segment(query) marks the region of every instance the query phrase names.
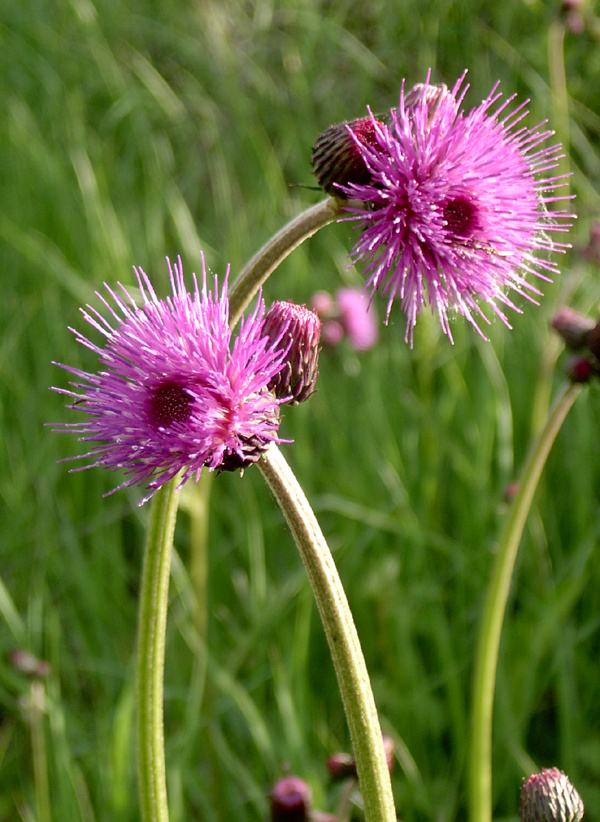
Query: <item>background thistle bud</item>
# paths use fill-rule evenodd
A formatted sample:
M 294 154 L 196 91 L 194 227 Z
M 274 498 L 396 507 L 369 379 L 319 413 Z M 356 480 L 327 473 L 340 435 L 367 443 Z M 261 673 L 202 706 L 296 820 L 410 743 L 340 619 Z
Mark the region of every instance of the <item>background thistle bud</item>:
M 332 781 L 336 782 L 342 780 L 349 778 L 357 779 L 358 776 L 355 759 L 349 753 L 339 752 L 330 756 L 327 763 L 327 767 Z
M 327 763 L 328 771 L 333 782 L 349 778 L 358 779 L 358 773 L 355 759 L 352 755 L 342 752 L 338 752 L 330 756 Z M 389 736 L 383 735 L 382 740 L 388 769 L 391 773 L 393 768 L 395 748 L 394 742 Z
M 288 776 L 281 779 L 275 784 L 271 793 L 271 822 L 303 822 L 307 820 L 312 800 L 310 788 L 306 782 L 297 776 Z
M 371 173 L 362 156 L 357 141 L 362 145 L 375 145 L 375 129 L 378 122 L 374 117 L 370 116 L 351 121 L 333 125 L 320 134 L 313 146 L 312 153 L 313 174 L 317 177 L 319 184 L 328 194 L 340 197 L 346 197 L 337 186 L 350 184 L 368 184 L 371 180 Z
M 564 370 L 567 377 L 571 383 L 583 384 L 588 383 L 597 372 L 592 362 L 584 356 L 579 354 L 575 354 L 567 359 Z
M 270 380 L 269 387 L 285 404 L 296 405 L 308 399 L 315 391 L 318 372 L 318 360 L 321 322 L 317 314 L 305 306 L 300 306 L 291 302 L 275 302 L 265 316 L 262 333 L 269 338 L 269 342 L 277 349 L 286 351 L 283 368 Z
M 585 315 L 567 306 L 558 309 L 552 321 L 552 327 L 562 338 L 569 349 L 575 351 L 580 350 L 586 346 L 591 332 L 595 325 L 594 321 Z
M 583 802 L 565 774 L 556 768 L 544 769 L 539 773 L 531 775 L 528 779 L 523 781 L 520 797 L 519 814 L 521 822 L 578 822 L 582 819 L 584 812 Z

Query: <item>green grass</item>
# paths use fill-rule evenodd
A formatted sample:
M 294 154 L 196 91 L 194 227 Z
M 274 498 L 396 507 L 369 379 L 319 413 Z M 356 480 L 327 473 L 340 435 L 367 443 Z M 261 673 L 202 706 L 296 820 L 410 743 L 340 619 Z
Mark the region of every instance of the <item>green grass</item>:
M 72 438 L 51 433 L 44 423 L 71 419 L 50 387 L 67 379 L 50 361 L 94 367 L 66 327 L 81 324 L 78 309 L 104 281 L 131 283 L 134 263 L 149 272 L 163 294 L 168 285 L 164 256 L 181 254 L 185 271 L 199 270 L 201 250 L 214 271 L 236 273 L 265 239 L 320 195 L 292 184 L 312 185 L 309 147 L 326 125 L 394 104 L 402 77 L 416 83 L 431 66 L 436 80 L 451 83 L 468 66 L 473 105 L 501 78 L 503 91 L 531 97 L 531 123 L 547 117 L 563 139 L 568 135 L 578 222 L 571 236 L 576 250 L 560 261 L 563 273 L 538 308 L 526 304 L 511 333 L 495 322 L 487 344 L 457 320 L 454 347 L 424 318 L 409 350 L 398 310 L 376 349 L 358 356 L 345 348 L 322 352 L 318 394 L 284 418 L 285 453 L 300 478 L 331 544 L 353 609 L 385 730 L 399 745 L 393 784 L 399 819 L 464 820 L 470 674 L 478 619 L 505 510 L 503 490 L 515 477 L 561 376 L 547 322 L 563 300 L 592 313 L 600 297 L 597 267 L 578 255 L 600 206 L 599 23 L 589 7 L 587 32 L 564 39 L 569 118 L 565 120 L 548 61 L 548 39 L 557 9 L 541 2 L 412 3 L 239 0 L 117 2 L 113 0 L 4 3 L 0 12 L 0 175 L 1 379 L 0 519 L 0 822 L 137 820 L 133 711 L 137 593 L 147 511 L 135 490 L 104 498 L 118 477 L 98 471 L 70 474 L 56 461 L 82 450 Z M 318 807 L 334 811 L 336 792 L 327 784 L 326 758 L 349 743 L 334 672 L 300 559 L 258 471 L 218 476 L 211 487 L 207 645 L 190 575 L 199 548 L 189 535 L 195 490 L 187 490 L 177 529 L 168 632 L 165 702 L 171 820 L 265 820 L 269 787 L 287 768 L 310 781 Z M 536 767 L 556 765 L 566 771 L 583 796 L 590 820 L 600 815 L 600 612 L 597 593 L 600 585 L 600 389 L 593 385 L 579 399 L 553 449 L 521 546 L 501 649 L 494 735 L 494 816 L 515 819 L 521 778 Z M 362 282 L 359 270 L 346 271 L 353 230 L 333 224 L 296 251 L 266 285 L 265 297 L 306 301 L 316 289 Z M 19 646 L 51 662 L 40 713 L 38 685 L 9 665 L 9 653 Z

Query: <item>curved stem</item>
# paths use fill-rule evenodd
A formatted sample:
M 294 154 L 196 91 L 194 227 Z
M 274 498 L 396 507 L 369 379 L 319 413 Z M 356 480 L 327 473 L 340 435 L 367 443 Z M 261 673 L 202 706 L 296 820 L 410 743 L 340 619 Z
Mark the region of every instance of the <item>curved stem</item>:
M 246 307 L 258 289 L 285 258 L 305 240 L 322 228 L 335 220 L 340 214 L 340 201 L 330 197 L 307 209 L 292 220 L 279 231 L 258 251 L 241 272 L 229 290 L 230 314 L 230 326 L 234 327 Z
M 395 822 L 396 818 L 393 801 L 389 772 L 383 747 L 381 730 L 365 662 L 349 605 L 330 551 L 306 497 L 279 449 L 272 444 L 258 464 L 285 517 L 296 542 L 308 574 L 324 627 L 337 676 L 352 739 L 367 822 Z
M 171 557 L 177 509 L 178 496 L 176 492 L 177 482 L 177 477 L 157 491 L 152 498 L 149 525 L 145 548 L 141 584 L 138 635 L 137 689 L 137 720 L 138 766 L 141 818 L 143 822 L 168 822 L 168 813 L 164 745 L 163 712 L 163 691 L 166 626 Z
M 524 527 L 542 471 L 556 436 L 581 389 L 580 385 L 569 385 L 554 405 L 528 456 L 515 498 L 500 541 L 486 597 L 477 645 L 472 686 L 472 704 L 471 735 L 468 756 L 469 802 L 469 815 L 471 822 L 492 822 L 492 730 L 493 708 L 496 674 L 501 634 L 511 580 Z

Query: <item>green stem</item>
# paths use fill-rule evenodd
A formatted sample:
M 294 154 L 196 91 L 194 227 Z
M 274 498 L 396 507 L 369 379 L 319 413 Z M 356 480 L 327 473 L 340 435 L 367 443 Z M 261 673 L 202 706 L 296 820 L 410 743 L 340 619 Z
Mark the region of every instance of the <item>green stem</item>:
M 230 312 L 230 324 L 233 329 L 246 307 L 258 289 L 286 257 L 303 242 L 323 227 L 334 221 L 341 214 L 340 201 L 334 198 L 328 198 L 307 209 L 292 220 L 278 232 L 258 251 L 241 272 L 229 290 Z
M 168 818 L 163 719 L 163 692 L 166 626 L 171 557 L 178 499 L 176 489 L 178 481 L 176 477 L 158 490 L 152 498 L 149 525 L 144 554 L 140 596 L 137 677 L 137 720 L 138 768 L 141 816 L 142 822 L 168 822 Z
M 364 804 L 367 822 L 396 822 L 389 772 L 382 741 L 382 734 L 365 662 L 349 605 L 330 551 L 309 503 L 295 477 L 278 448 L 272 444 L 258 464 L 286 519 L 304 562 L 322 620 L 336 672 L 350 730 Z
M 30 699 L 29 703 L 32 746 L 35 793 L 35 802 L 38 822 L 51 822 L 51 812 L 52 804 L 50 798 L 51 794 L 49 785 L 47 756 L 44 732 L 44 722 L 46 693 L 43 683 L 35 679 L 30 685 Z
M 138 763 L 141 816 L 143 822 L 168 822 L 163 716 L 163 694 L 165 639 L 171 552 L 177 511 L 176 479 L 156 492 L 151 503 L 150 524 L 146 543 L 141 586 L 138 634 L 137 713 Z M 333 221 L 340 213 L 339 202 L 333 198 L 328 198 L 303 212 L 270 239 L 241 272 L 229 291 L 231 327 L 235 326 L 248 302 L 272 272 L 296 247 L 322 227 Z M 195 583 L 203 589 L 207 583 L 204 577 L 205 568 L 198 563 L 194 572 Z M 198 613 L 199 624 L 205 633 L 204 615 Z
M 190 574 L 195 603 L 195 612 L 194 619 L 197 635 L 203 645 L 206 645 L 208 636 L 208 600 L 209 524 L 209 504 L 214 474 L 207 471 L 203 471 L 196 486 L 189 495 L 187 507 L 190 519 Z
M 470 822 L 492 822 L 492 728 L 494 693 L 500 640 L 511 580 L 524 527 L 542 471 L 556 436 L 581 389 L 579 385 L 569 385 L 553 407 L 529 454 L 500 542 L 486 597 L 478 640 L 473 674 L 471 736 L 468 757 L 469 792 L 468 797 Z

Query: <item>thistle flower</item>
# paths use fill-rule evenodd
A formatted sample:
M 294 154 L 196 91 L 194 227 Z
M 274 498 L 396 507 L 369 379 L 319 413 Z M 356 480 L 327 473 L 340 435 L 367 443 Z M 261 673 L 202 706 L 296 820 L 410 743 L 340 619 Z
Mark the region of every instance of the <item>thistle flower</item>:
M 497 83 L 483 103 L 468 113 L 460 110 L 468 86 L 463 86 L 464 74 L 449 92 L 444 86 L 431 94 L 428 83 L 405 96 L 402 88 L 399 107 L 391 111 L 387 125 L 372 117 L 374 139 L 367 143 L 354 139 L 372 178 L 367 184 L 348 183 L 339 187 L 342 194 L 362 204 L 349 204 L 347 210 L 362 232 L 350 259 L 366 263 L 367 287 L 388 296 L 388 319 L 393 302 L 398 298 L 407 317 L 406 340 L 411 342 L 417 318 L 427 304 L 438 316 L 443 330 L 451 340 L 450 317 L 452 310 L 465 316 L 485 339 L 478 322 L 490 323 L 478 303 L 487 303 L 509 328 L 503 305 L 521 313 L 508 294 L 509 289 L 533 302 L 541 293 L 527 278 L 528 274 L 548 281 L 557 271 L 556 264 L 547 259 L 548 253 L 569 247 L 551 240 L 547 232 L 566 232 L 571 215 L 561 211 L 548 214 L 546 204 L 566 198 L 552 194 L 564 182 L 564 178 L 543 176 L 562 157 L 560 144 L 542 147 L 553 132 L 521 125 L 527 114 L 526 101 L 507 114 L 513 96 L 494 109 L 501 96 Z
M 551 768 L 532 775 L 528 779 L 523 781 L 520 797 L 519 814 L 521 822 L 579 822 L 584 816 L 584 807 L 581 798 L 565 774 L 557 768 Z
M 74 399 L 68 407 L 87 414 L 85 421 L 55 425 L 55 430 L 78 433 L 81 441 L 93 443 L 91 450 L 76 459 L 89 459 L 91 463 L 73 470 L 98 466 L 111 470 L 124 469 L 126 480 L 115 490 L 144 483 L 149 493 L 144 502 L 162 485 L 181 473 L 181 485 L 190 478 L 197 481 L 204 467 L 213 470 L 237 470 L 256 461 L 272 441 L 278 442 L 279 403 L 267 385 L 283 366 L 283 352 L 275 349 L 262 334 L 264 303 L 259 299 L 252 314 L 241 322 L 240 331 L 233 343 L 228 322 L 227 275 L 220 296 L 215 276 L 214 292 L 208 291 L 204 259 L 201 290 L 194 274 L 192 294 L 185 289 L 181 260 L 172 268 L 169 261 L 172 296 L 159 300 L 145 272 L 134 268 L 144 304 L 139 308 L 126 288 L 120 285 L 117 293 L 105 284 L 110 300 L 99 295 L 108 317 L 93 308 L 82 309 L 83 318 L 106 338 L 103 348 L 72 328 L 77 340 L 99 356 L 100 371 L 91 373 L 56 363 L 76 377 L 72 390 L 53 389 Z

